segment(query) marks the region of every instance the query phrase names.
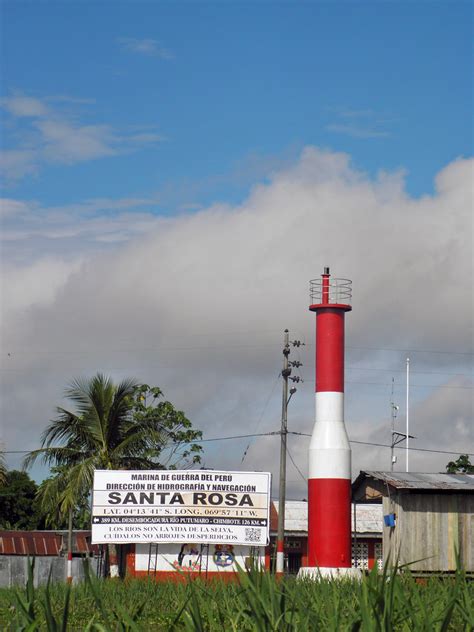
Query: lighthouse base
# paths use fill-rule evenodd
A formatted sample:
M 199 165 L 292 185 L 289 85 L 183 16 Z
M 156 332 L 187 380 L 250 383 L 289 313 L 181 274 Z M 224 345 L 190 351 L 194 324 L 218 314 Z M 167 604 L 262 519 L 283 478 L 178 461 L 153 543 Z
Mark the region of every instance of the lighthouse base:
M 362 576 L 362 572 L 361 569 L 350 567 L 300 567 L 298 574 L 298 578 L 307 578 L 315 580 L 326 579 L 354 579 L 361 580 Z

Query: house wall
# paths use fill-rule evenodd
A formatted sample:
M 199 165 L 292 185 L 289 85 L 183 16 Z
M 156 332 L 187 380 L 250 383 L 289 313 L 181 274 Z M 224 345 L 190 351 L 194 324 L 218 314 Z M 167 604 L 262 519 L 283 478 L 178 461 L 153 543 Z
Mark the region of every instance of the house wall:
M 5 588 L 16 586 L 24 586 L 28 578 L 28 564 L 31 559 L 26 556 L 16 555 L 2 555 L 0 558 L 0 587 Z M 67 573 L 66 565 L 68 558 L 55 556 L 36 556 L 34 570 L 34 585 L 37 586 L 46 584 L 51 571 L 51 582 L 65 582 Z M 72 563 L 72 567 L 73 583 L 84 580 L 83 564 L 81 558 L 73 558 Z M 93 573 L 97 573 L 97 559 L 93 558 L 89 558 Z
M 161 544 L 137 544 L 129 548 L 127 556 L 127 575 L 137 577 L 153 577 L 157 579 L 173 578 L 180 579 L 185 574 L 213 576 L 220 576 L 235 573 L 239 567 L 245 570 L 251 559 L 262 566 L 266 565 L 265 552 L 265 547 L 237 546 L 212 544 L 208 545 L 171 543 Z
M 380 569 L 383 567 L 382 542 L 380 538 L 372 538 L 357 537 L 357 539 L 352 541 L 352 567 L 364 570 L 370 570 L 376 566 Z
M 470 572 L 474 572 L 474 494 L 438 493 L 402 493 L 398 492 L 389 497 L 383 497 L 383 515 L 394 512 L 396 516 L 396 527 L 383 527 L 384 561 L 390 556 L 392 564 L 398 556 L 401 564 L 411 563 L 410 568 L 414 571 L 452 571 L 456 569 L 456 549 L 459 553 L 463 567 Z

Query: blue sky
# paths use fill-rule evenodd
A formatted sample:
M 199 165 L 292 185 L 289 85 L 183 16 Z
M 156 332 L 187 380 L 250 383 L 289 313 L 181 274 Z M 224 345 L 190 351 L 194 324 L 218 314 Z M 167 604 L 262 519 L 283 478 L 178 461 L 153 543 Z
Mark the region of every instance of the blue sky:
M 32 199 L 47 205 L 69 204 L 86 198 L 159 196 L 154 212 L 170 213 L 215 201 L 236 202 L 275 164 L 291 159 L 307 144 L 349 153 L 357 167 L 370 173 L 401 168 L 407 171 L 407 189 L 416 196 L 432 191 L 434 174 L 449 161 L 472 152 L 472 58 L 471 54 L 472 4 L 467 2 L 415 2 L 379 3 L 329 2 L 293 3 L 217 3 L 3 2 L 2 95 L 36 98 L 49 107 L 45 118 L 53 125 L 65 120 L 76 129 L 90 126 L 90 136 L 102 144 L 98 150 L 70 155 L 68 151 L 34 159 L 34 172 L 9 182 L 8 195 Z M 38 136 L 38 118 L 13 116 L 5 113 L 4 146 L 11 149 L 36 147 L 47 140 Z
M 283 329 L 307 343 L 300 350 L 304 379 L 291 403 L 290 426 L 297 431 L 310 434 L 314 416 L 314 321 L 308 310 L 308 282 L 329 265 L 334 276 L 353 279 L 353 310 L 347 320 L 346 418 L 351 439 L 386 444 L 390 425 L 391 377 L 404 426 L 405 360 L 409 354 L 412 368 L 412 424 L 421 448 L 474 450 L 472 358 L 473 322 L 472 2 L 464 2 L 12 2 L 1 3 L 1 102 L 3 183 L 1 191 L 1 359 L 0 438 L 7 450 L 34 449 L 70 378 L 102 370 L 116 380 L 129 376 L 157 386 L 209 437 L 278 430 L 281 399 L 279 377 Z M 278 448 L 272 436 L 254 440 L 243 465 L 241 459 L 248 441 L 206 444 L 206 464 L 213 468 L 278 470 Z M 387 469 L 389 450 L 354 448 L 354 469 Z M 421 452 L 413 456 L 418 470 L 438 471 L 452 456 Z M 307 440 L 292 436 L 290 447 L 303 472 L 306 466 Z M 301 499 L 306 493 L 300 473 L 293 469 L 289 477 L 291 494 Z M 17 468 L 21 458 L 14 454 L 7 462 Z

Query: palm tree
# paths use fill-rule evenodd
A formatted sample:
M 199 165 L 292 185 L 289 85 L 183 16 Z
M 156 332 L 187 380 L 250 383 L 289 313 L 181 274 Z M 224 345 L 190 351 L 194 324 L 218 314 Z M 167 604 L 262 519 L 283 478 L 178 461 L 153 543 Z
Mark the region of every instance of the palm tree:
M 42 448 L 29 453 L 25 460 L 25 467 L 29 467 L 38 459 L 51 466 L 59 466 L 59 474 L 42 487 L 39 500 L 46 511 L 53 511 L 55 506 L 63 516 L 70 515 L 78 500 L 88 495 L 92 487 L 94 469 L 156 469 L 162 467 L 155 459 L 169 440 L 170 433 L 158 415 L 134 414 L 138 399 L 143 398 L 143 389 L 134 379 L 127 379 L 116 385 L 107 377 L 100 373 L 89 380 L 75 379 L 65 391 L 66 397 L 74 402 L 76 409 L 75 413 L 62 407 L 57 408 L 57 416 L 42 434 Z M 109 545 L 110 576 L 118 576 L 116 545 Z M 162 402 L 173 408 L 176 423 L 189 422 L 180 411 L 176 411 L 169 402 Z

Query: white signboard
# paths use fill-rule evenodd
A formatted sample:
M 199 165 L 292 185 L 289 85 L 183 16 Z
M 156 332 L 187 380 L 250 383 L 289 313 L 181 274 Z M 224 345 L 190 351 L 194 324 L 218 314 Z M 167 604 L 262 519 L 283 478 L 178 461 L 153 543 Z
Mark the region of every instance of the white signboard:
M 112 470 L 95 470 L 94 477 L 92 520 L 92 543 L 173 542 L 195 542 L 221 544 L 245 544 L 253 546 L 265 546 L 269 540 L 271 474 L 259 472 L 231 472 L 199 470 L 118 471 Z

